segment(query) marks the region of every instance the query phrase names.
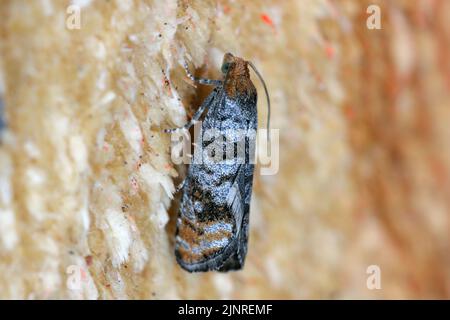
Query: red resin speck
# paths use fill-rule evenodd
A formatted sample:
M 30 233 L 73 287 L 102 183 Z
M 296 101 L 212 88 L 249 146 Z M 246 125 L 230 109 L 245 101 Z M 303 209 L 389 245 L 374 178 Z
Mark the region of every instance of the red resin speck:
M 261 18 L 263 22 L 270 26 L 271 26 L 274 30 L 275 26 L 272 19 L 266 14 L 261 14 Z
M 330 44 L 326 44 L 325 49 L 326 54 L 328 59 L 333 59 L 335 55 L 335 51 L 334 47 Z

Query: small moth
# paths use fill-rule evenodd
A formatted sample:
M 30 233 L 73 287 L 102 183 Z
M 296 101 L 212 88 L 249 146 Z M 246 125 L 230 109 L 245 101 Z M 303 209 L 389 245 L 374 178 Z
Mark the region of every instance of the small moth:
M 252 67 L 262 82 L 266 93 L 268 106 L 268 129 L 270 117 L 270 101 L 266 86 L 261 76 L 252 63 L 226 52 L 221 69 L 224 80 L 214 80 L 197 78 L 190 74 L 186 64 L 185 68 L 188 76 L 197 83 L 215 86 L 212 91 L 199 108 L 190 121 L 183 128 L 188 129 L 208 110 L 201 125 L 201 133 L 195 144 L 203 155 L 205 150 L 216 143 L 216 151 L 224 149 L 228 143 L 233 145 L 232 156 L 237 156 L 236 145 L 245 146 L 245 161 L 205 161 L 198 163 L 194 160 L 189 166 L 186 178 L 182 184 L 182 195 L 176 233 L 175 250 L 176 260 L 182 268 L 190 272 L 202 272 L 212 270 L 223 272 L 242 269 L 246 257 L 249 232 L 249 213 L 254 171 L 255 143 L 255 133 L 257 129 L 257 91 L 251 80 L 248 66 Z M 214 130 L 224 136 L 205 137 L 208 131 Z M 245 134 L 228 135 L 229 131 Z M 167 129 L 167 133 L 178 129 Z M 226 159 L 220 156 L 220 160 Z

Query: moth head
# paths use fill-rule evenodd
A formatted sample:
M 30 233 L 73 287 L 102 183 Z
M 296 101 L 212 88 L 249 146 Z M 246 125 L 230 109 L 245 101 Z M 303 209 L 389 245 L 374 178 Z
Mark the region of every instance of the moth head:
M 231 53 L 226 53 L 224 56 L 222 65 L 221 70 L 224 75 L 226 75 L 230 69 L 234 66 L 236 59 Z

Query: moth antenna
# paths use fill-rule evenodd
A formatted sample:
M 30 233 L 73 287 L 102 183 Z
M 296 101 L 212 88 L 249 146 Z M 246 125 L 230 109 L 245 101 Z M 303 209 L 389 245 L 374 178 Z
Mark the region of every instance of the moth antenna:
M 263 85 L 265 92 L 267 100 L 268 109 L 267 122 L 267 138 L 268 144 L 270 141 L 270 136 L 269 132 L 270 126 L 270 120 L 271 110 L 270 99 L 267 87 L 264 80 L 262 76 L 251 61 L 248 61 L 248 63 L 255 72 L 259 78 Z

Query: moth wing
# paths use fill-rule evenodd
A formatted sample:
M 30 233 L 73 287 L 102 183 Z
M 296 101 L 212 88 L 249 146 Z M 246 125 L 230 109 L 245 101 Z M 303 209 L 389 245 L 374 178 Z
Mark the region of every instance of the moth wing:
M 235 235 L 234 244 L 230 244 L 230 247 L 234 247 L 233 250 L 221 266 L 217 270 L 221 272 L 226 272 L 232 270 L 238 270 L 242 268 L 244 264 L 247 251 L 249 219 L 249 211 L 252 188 L 253 172 L 254 166 L 252 165 L 246 164 L 241 167 L 239 177 L 244 180 L 244 184 L 234 184 L 229 194 L 229 204 L 235 218 L 237 231 Z
M 187 216 L 182 216 L 178 228 L 178 235 L 177 240 L 179 244 L 176 252 L 178 261 L 182 267 L 191 272 L 195 271 L 220 270 L 230 259 L 240 264 L 241 259 L 235 258 L 241 244 L 240 234 L 243 224 L 243 220 L 248 211 L 248 206 L 245 205 L 245 189 L 243 183 L 245 183 L 245 174 L 244 165 L 241 165 L 237 171 L 233 182 L 228 194 L 224 212 L 222 212 L 223 218 L 213 222 L 206 223 L 197 221 L 196 225 L 188 222 Z M 238 267 L 232 268 L 227 267 L 226 269 L 239 269 Z
M 245 184 L 245 174 L 244 167 L 245 166 L 241 165 L 238 170 L 236 177 L 233 183 L 227 196 L 227 205 L 231 212 L 235 222 L 236 230 L 237 235 L 240 231 L 242 223 L 242 219 L 244 215 L 244 202 L 245 196 L 244 198 L 245 187 L 244 182 Z

